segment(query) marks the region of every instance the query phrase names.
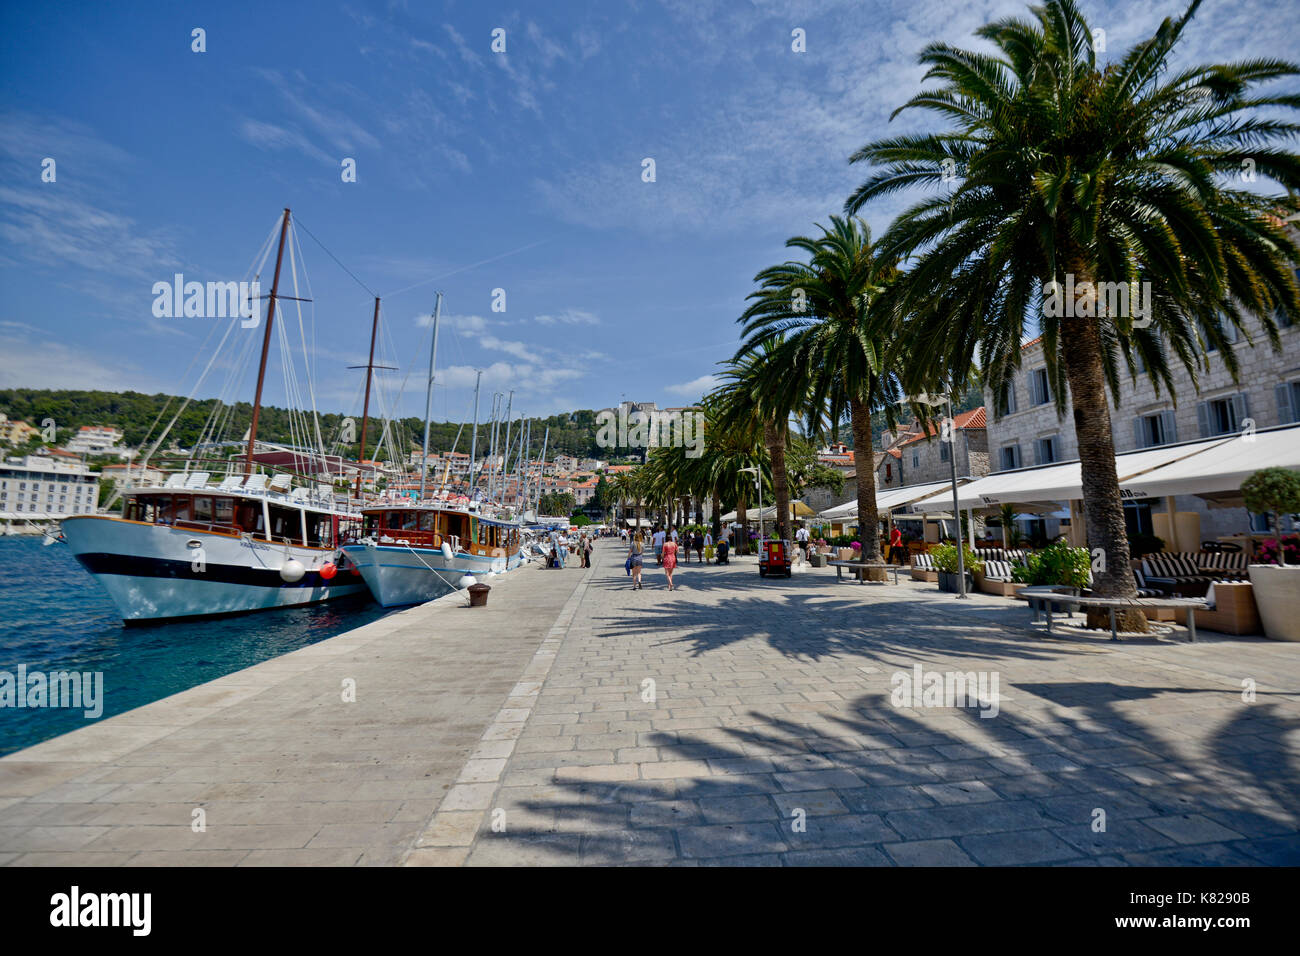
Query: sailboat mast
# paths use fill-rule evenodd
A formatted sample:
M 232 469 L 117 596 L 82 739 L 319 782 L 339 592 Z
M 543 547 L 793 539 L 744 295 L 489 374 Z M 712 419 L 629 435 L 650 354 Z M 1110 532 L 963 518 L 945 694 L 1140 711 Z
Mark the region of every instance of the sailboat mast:
M 380 297 L 375 297 L 372 331 L 367 369 L 361 438 L 358 459 L 357 498 L 361 497 L 362 468 L 364 463 L 368 423 L 368 413 L 374 364 L 374 355 L 379 317 L 380 303 Z
M 246 455 L 246 474 L 252 475 L 253 459 L 266 369 L 271 339 L 273 319 L 275 312 L 281 268 L 290 216 L 290 208 L 284 208 L 273 281 L 269 300 L 256 389 Z
M 431 352 L 428 381 L 426 392 L 426 411 L 423 441 L 420 492 L 420 500 L 424 499 L 426 477 L 428 469 L 429 439 L 432 391 L 434 384 L 439 317 L 443 292 L 437 292 L 433 321 Z
M 513 400 L 513 390 L 510 390 L 506 413 L 506 433 L 503 445 L 504 451 L 501 464 L 501 472 L 502 479 L 501 483 L 500 496 L 503 500 L 505 493 L 505 477 L 507 473 L 508 461 L 510 454 L 510 445 L 512 404 Z
M 479 403 L 479 395 L 482 370 L 477 370 L 474 405 L 473 430 L 471 444 L 471 458 L 469 470 L 469 479 L 468 496 L 472 504 L 474 488 L 476 484 L 474 472 L 475 467 L 478 423 Z
M 549 426 L 547 426 L 544 436 L 544 440 L 541 453 L 536 500 L 537 502 L 534 510 L 536 515 L 539 512 L 542 484 L 544 477 L 544 472 L 546 451 L 549 438 Z

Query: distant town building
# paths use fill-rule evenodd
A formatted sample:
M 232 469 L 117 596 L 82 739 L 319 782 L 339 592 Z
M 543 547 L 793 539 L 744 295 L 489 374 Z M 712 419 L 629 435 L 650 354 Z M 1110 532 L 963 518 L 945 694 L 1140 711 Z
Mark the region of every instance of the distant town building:
M 60 461 L 50 456 L 28 455 L 8 458 L 0 466 L 0 521 L 15 522 L 58 520 L 76 514 L 93 514 L 98 508 L 100 474 L 92 471 L 79 461 Z
M 4 414 L 0 414 L 0 443 L 18 446 L 25 444 L 40 433 L 38 428 L 33 427 L 24 421 L 16 420 L 9 420 Z
M 129 450 L 119 445 L 125 434 L 114 426 L 81 426 L 76 435 L 66 444 L 65 449 L 73 454 L 94 456 L 115 455 L 126 458 L 129 454 Z

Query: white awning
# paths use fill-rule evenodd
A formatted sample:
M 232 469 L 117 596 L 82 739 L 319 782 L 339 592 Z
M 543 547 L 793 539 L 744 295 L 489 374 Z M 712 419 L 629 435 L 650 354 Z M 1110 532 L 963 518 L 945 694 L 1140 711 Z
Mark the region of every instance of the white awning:
M 1278 467 L 1300 471 L 1300 424 L 1233 437 L 1198 453 L 1122 482 L 1122 490 L 1126 496 L 1155 497 L 1204 494 L 1209 495 L 1238 492 L 1243 482 L 1260 469 Z
M 947 480 L 900 487 L 877 493 L 876 499 L 878 514 L 884 515 L 895 509 L 946 490 L 948 499 L 947 506 L 951 509 L 951 481 Z M 821 518 L 834 521 L 856 520 L 858 516 L 858 506 L 856 498 L 820 513 Z M 959 486 L 972 481 L 968 478 L 962 477 L 957 479 Z M 936 507 L 929 510 L 936 512 L 944 509 Z
M 1074 500 L 1083 498 L 1080 464 L 1078 459 L 1055 464 L 995 473 L 971 482 L 959 489 L 958 501 L 961 510 L 996 508 L 1005 504 L 1024 505 L 1034 509 L 1044 503 Z M 1198 458 L 1205 452 L 1232 440 L 1226 436 L 1212 439 L 1150 448 L 1116 455 L 1116 466 L 1122 494 L 1125 498 L 1146 497 L 1150 492 L 1134 493 L 1133 480 L 1171 463 Z M 911 511 L 918 512 L 945 506 L 951 508 L 951 494 L 935 496 L 912 504 Z

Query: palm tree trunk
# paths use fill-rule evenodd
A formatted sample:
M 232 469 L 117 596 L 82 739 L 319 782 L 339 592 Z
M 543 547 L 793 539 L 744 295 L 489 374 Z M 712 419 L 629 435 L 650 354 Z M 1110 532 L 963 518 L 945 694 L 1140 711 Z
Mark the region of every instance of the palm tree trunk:
M 786 439 L 784 422 L 778 423 L 764 422 L 764 441 L 770 456 L 773 488 L 775 500 L 775 535 L 778 540 L 790 539 L 789 522 L 790 503 L 788 479 L 786 469 Z
M 1094 572 L 1092 589 L 1098 596 L 1136 598 L 1136 585 L 1131 569 L 1123 507 L 1118 482 L 1109 405 L 1101 358 L 1102 348 L 1098 324 L 1094 318 L 1078 317 L 1064 320 L 1062 332 L 1062 359 L 1070 389 L 1081 474 L 1088 548 L 1101 550 L 1104 561 L 1101 570 Z M 1146 633 L 1149 629 L 1144 613 L 1136 610 L 1115 612 L 1119 630 Z M 1088 627 L 1109 627 L 1109 614 L 1101 609 L 1088 612 Z M 1071 262 L 1077 285 L 1093 281 L 1088 271 Z
M 852 432 L 854 437 L 859 525 L 859 540 L 862 546 L 861 555 L 863 561 L 870 563 L 882 563 L 879 543 L 879 518 L 877 509 L 875 478 L 873 465 L 874 461 L 870 410 L 868 405 L 856 399 L 849 401 Z M 882 570 L 880 580 L 884 579 Z
M 712 533 L 715 545 L 720 538 L 721 534 L 721 497 L 716 487 L 712 491 L 712 513 L 711 517 Z

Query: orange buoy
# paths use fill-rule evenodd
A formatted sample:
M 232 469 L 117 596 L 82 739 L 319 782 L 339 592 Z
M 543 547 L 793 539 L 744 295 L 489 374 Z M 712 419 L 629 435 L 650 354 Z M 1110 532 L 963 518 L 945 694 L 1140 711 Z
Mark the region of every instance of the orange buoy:
M 319 574 L 322 579 L 327 581 L 332 579 L 337 572 L 337 568 L 335 564 L 327 562 L 319 568 Z

